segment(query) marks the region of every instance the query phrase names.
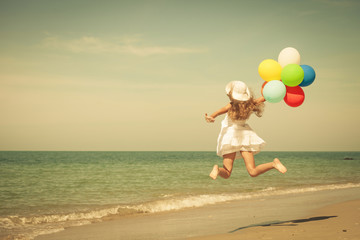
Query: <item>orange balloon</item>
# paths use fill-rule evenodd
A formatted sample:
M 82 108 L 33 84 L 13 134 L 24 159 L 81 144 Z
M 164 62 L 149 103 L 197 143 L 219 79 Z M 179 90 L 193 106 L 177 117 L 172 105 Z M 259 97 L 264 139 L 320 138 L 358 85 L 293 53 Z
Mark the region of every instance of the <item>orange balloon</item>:
M 265 86 L 268 82 L 265 81 L 262 85 L 261 89 L 261 93 L 263 97 L 263 90 Z

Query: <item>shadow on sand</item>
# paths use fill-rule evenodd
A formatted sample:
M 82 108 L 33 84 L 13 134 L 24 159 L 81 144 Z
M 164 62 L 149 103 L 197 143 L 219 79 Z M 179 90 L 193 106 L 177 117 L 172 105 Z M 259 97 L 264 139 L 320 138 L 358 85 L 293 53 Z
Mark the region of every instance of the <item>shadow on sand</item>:
M 299 222 L 300 223 L 315 221 L 325 220 L 331 218 L 338 217 L 336 216 L 321 216 L 317 217 L 313 217 L 305 219 L 301 219 L 284 221 L 273 221 L 256 224 L 248 225 L 249 226 L 240 227 L 234 230 L 228 232 L 231 233 L 244 229 L 254 227 L 259 227 L 278 226 L 297 226 Z

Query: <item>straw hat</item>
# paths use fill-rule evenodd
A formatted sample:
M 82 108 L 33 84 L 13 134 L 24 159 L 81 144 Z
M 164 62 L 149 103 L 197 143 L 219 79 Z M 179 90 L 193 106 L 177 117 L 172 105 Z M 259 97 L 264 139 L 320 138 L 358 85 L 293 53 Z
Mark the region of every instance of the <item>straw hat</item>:
M 227 84 L 225 89 L 228 96 L 235 100 L 242 101 L 246 101 L 250 99 L 251 95 L 249 88 L 247 86 L 244 82 L 240 81 L 232 81 Z M 230 95 L 231 93 L 231 97 Z

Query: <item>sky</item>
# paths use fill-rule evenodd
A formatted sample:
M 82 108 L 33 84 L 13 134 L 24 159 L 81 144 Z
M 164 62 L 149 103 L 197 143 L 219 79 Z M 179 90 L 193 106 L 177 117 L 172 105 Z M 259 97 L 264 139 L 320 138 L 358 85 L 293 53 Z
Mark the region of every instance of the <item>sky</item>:
M 288 107 L 284 102 L 265 104 L 265 111 L 261 118 L 252 115 L 248 122 L 257 134 L 267 142 L 266 151 L 360 151 L 359 106 L 360 2 L 355 0 L 315 0 L 293 1 L 240 0 L 146 1 L 39 0 L 25 1 L 0 0 L 0 150 L 63 151 L 215 151 L 217 138 L 223 116 L 218 117 L 213 124 L 205 123 L 204 113 L 212 113 L 229 102 L 225 92 L 225 85 L 232 80 L 243 80 L 257 97 L 261 96 L 260 90 L 263 82 L 256 69 L 263 59 L 277 59 L 281 50 L 287 47 L 295 47 L 301 55 L 301 64 L 307 64 L 315 69 L 317 76 L 313 84 L 305 88 L 305 102 L 297 108 Z

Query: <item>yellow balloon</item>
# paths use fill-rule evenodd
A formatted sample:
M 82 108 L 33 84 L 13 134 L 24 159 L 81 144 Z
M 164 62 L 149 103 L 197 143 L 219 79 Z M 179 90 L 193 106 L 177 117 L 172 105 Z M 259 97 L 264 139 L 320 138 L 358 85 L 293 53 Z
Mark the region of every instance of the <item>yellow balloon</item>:
M 281 78 L 281 72 L 282 68 L 280 64 L 276 61 L 272 59 L 268 59 L 264 60 L 259 64 L 258 71 L 261 78 L 266 81 L 276 80 L 280 80 Z

